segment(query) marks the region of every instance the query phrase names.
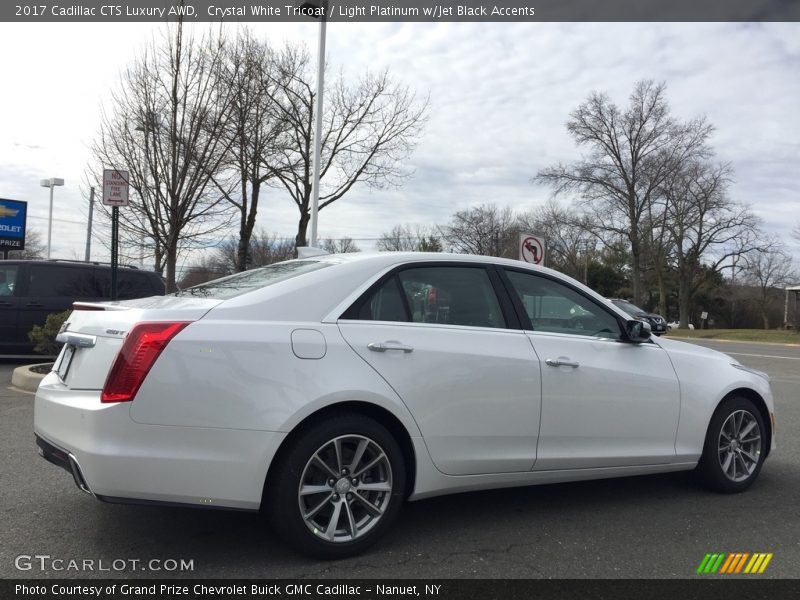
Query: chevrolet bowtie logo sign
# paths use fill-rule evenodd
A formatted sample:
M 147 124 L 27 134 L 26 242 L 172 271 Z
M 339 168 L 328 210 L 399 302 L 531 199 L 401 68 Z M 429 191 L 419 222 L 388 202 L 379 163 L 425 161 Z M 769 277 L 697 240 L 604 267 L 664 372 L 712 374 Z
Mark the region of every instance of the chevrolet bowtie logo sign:
M 773 553 L 746 553 L 739 552 L 735 553 L 707 553 L 698 567 L 696 573 L 699 574 L 762 574 L 766 569 L 773 556 Z

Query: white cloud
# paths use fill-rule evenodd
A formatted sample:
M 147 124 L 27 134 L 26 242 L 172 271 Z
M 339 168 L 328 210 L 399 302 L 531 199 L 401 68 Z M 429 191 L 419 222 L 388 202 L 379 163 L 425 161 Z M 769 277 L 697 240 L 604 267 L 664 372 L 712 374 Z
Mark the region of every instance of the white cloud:
M 570 161 L 579 153 L 563 128 L 569 114 L 592 90 L 605 90 L 620 104 L 625 104 L 634 82 L 645 77 L 668 82 L 668 98 L 677 116 L 687 118 L 704 113 L 717 128 L 713 141 L 720 159 L 732 162 L 737 172 L 732 197 L 753 205 L 772 233 L 788 240 L 790 229 L 800 216 L 797 183 L 800 123 L 796 106 L 800 93 L 800 26 L 794 23 L 750 24 L 578 24 L 483 24 L 468 23 L 328 24 L 328 62 L 355 77 L 366 69 L 388 69 L 423 95 L 431 91 L 431 119 L 410 165 L 415 174 L 401 189 L 372 191 L 362 187 L 320 213 L 320 235 L 372 239 L 398 222 L 443 223 L 456 210 L 487 201 L 526 209 L 547 198 L 548 190 L 529 183 L 536 171 L 555 161 Z M 99 108 L 132 56 L 164 25 L 124 24 L 5 24 L 0 25 L 0 52 L 5 58 L 0 69 L 6 90 L 0 97 L 3 136 L 0 140 L 0 196 L 29 201 L 30 226 L 46 228 L 47 190 L 39 187 L 38 179 L 51 176 L 65 177 L 67 185 L 56 190 L 57 217 L 82 223 L 87 212 L 80 188 L 90 143 L 98 127 Z M 298 213 L 294 204 L 277 190 L 269 192 L 259 214 L 259 226 L 290 238 L 295 234 Z M 285 39 L 305 42 L 315 57 L 318 26 L 302 23 L 283 25 L 251 24 L 252 28 L 276 44 Z M 63 222 L 55 239 L 56 256 L 82 255 L 84 232 L 79 224 Z

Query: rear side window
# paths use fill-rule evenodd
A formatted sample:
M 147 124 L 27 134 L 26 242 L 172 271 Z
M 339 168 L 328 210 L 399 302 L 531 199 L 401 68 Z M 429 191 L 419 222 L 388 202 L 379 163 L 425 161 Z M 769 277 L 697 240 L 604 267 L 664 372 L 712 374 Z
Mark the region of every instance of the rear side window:
M 27 296 L 44 298 L 51 297 L 86 298 L 92 298 L 96 296 L 93 274 L 91 268 L 73 267 L 54 265 L 31 265 L 29 269 L 30 277 Z
M 498 328 L 506 327 L 505 320 L 488 273 L 483 267 L 431 266 L 401 270 L 363 297 L 342 316 L 347 319 L 411 322 Z
M 182 290 L 175 293 L 176 296 L 187 295 L 205 297 L 223 300 L 230 299 L 261 288 L 330 266 L 333 263 L 317 261 L 304 261 L 296 260 L 271 265 L 235 274 Z
M 0 263 L 0 296 L 9 296 L 13 295 L 16 284 L 17 273 L 18 269 L 17 265 L 4 266 Z
M 403 298 L 398 283 L 396 276 L 393 276 L 382 285 L 365 301 L 361 303 L 355 318 L 362 320 L 391 321 L 396 321 L 403 322 L 408 321 L 408 317 Z

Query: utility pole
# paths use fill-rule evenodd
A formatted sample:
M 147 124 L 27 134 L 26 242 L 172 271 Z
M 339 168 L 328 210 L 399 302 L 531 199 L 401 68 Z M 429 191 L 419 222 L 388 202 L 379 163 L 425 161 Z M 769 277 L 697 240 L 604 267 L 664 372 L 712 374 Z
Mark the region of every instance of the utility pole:
M 95 191 L 95 187 L 90 188 L 89 208 L 87 234 L 85 252 L 85 261 L 89 262 L 90 258 L 91 240 L 92 232 L 93 210 L 94 199 Z

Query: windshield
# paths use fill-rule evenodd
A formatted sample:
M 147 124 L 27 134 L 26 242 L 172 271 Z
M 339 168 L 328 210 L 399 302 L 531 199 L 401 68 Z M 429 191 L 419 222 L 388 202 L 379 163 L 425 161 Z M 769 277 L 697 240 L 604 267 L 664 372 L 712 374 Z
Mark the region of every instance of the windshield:
M 634 316 L 639 315 L 648 314 L 644 310 L 627 301 L 623 300 L 612 300 L 612 303 L 623 310 L 629 314 Z
M 302 275 L 328 266 L 332 263 L 316 261 L 304 261 L 296 260 L 273 264 L 259 268 L 234 274 L 176 292 L 174 296 L 181 296 L 188 295 L 225 300 Z

